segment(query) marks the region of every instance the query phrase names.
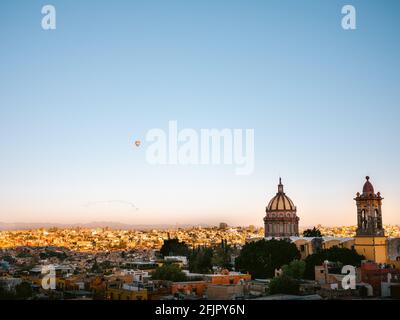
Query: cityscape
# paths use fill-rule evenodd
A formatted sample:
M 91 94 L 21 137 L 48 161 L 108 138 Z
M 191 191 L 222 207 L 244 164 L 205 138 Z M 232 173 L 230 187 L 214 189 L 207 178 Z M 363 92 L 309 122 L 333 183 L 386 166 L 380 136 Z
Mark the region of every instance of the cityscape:
M 294 318 L 331 315 L 337 318 L 364 318 L 361 312 L 370 313 L 373 303 L 396 304 L 400 299 L 399 135 L 400 102 L 400 0 L 309 1 L 287 0 L 191 0 L 38 1 L 1 0 L 0 7 L 1 58 L 0 89 L 0 301 L 16 318 L 18 310 L 55 318 L 60 314 L 72 319 L 87 316 L 68 304 L 87 305 L 88 317 L 96 317 L 95 312 L 113 318 L 145 314 L 146 319 L 254 318 L 272 315 L 274 303 L 280 317 L 293 310 Z M 367 307 L 336 308 L 337 301 L 358 301 Z M 318 304 L 324 304 L 321 314 L 313 309 Z M 346 312 L 352 308 L 354 317 Z
M 320 225 L 307 229 L 298 227 L 297 208 L 286 193 L 280 178 L 276 195 L 267 203 L 264 220 L 265 227 L 233 227 L 224 222 L 214 227 L 196 227 L 150 230 L 116 230 L 109 228 L 58 228 L 0 231 L 0 299 L 125 300 L 315 300 L 332 299 L 400 299 L 400 225 L 382 225 L 382 196 L 376 192 L 368 176 L 361 192 L 356 196 L 358 226 L 345 227 L 324 227 Z M 351 267 L 349 274 L 342 270 Z
M 252 226 L 244 227 L 235 227 L 225 226 L 222 222 L 223 227 L 219 226 L 213 227 L 192 227 L 175 229 L 129 230 L 116 230 L 104 228 L 90 229 L 80 228 L 62 229 L 58 228 L 26 230 L 0 231 L 0 248 L 5 249 L 28 246 L 33 247 L 61 247 L 78 252 L 92 252 L 111 251 L 132 250 L 136 249 L 145 250 L 159 250 L 162 246 L 164 239 L 171 238 L 176 238 L 188 244 L 192 247 L 203 246 L 211 246 L 220 244 L 221 240 L 226 240 L 228 244 L 240 246 L 244 245 L 247 239 L 263 237 L 265 228 Z M 326 227 L 317 225 L 317 229 L 319 229 L 323 235 L 333 237 L 355 237 L 357 226 Z M 400 238 L 400 226 L 396 225 L 385 225 L 385 230 L 388 237 L 395 237 Z

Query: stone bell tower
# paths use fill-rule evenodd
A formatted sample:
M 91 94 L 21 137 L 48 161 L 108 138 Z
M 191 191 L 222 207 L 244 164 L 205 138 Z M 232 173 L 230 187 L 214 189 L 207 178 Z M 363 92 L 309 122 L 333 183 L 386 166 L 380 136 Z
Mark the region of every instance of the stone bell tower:
M 374 261 L 378 263 L 385 263 L 387 260 L 387 240 L 383 226 L 382 219 L 382 199 L 380 192 L 375 194 L 373 186 L 369 180 L 370 179 L 367 175 L 366 180 L 364 185 L 362 194 L 358 193 L 354 199 L 356 201 L 357 211 L 357 226 L 355 242 L 355 248 L 358 253 L 364 255 L 366 259 Z
M 364 185 L 362 194 L 358 193 L 356 199 L 355 197 L 357 208 L 357 230 L 356 232 L 357 236 L 384 236 L 384 231 L 382 221 L 382 198 L 379 191 L 376 195 L 374 192 L 374 189 L 372 185 L 369 181 L 369 177 L 367 175 L 366 180 L 367 180 Z

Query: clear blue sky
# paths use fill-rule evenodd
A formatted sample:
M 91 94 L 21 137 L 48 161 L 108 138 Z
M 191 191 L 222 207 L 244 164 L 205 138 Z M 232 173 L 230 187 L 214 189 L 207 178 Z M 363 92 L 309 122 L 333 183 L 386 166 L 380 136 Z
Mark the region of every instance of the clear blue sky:
M 24 1 L 9 0 L 0 2 L 0 222 L 60 222 L 115 221 L 134 223 L 214 223 L 224 221 L 232 225 L 261 225 L 266 203 L 276 192 L 278 177 L 282 176 L 285 190 L 297 206 L 301 225 L 347 225 L 356 223 L 355 193 L 361 190 L 366 174 L 385 199 L 383 210 L 384 223 L 399 223 L 400 103 L 400 2 L 371 0 L 358 1 L 312 0 L 306 1 L 224 0 L 194 1 Z M 133 149 L 132 140 L 142 139 L 150 128 L 167 128 L 168 120 L 178 120 L 179 128 L 255 128 L 255 172 L 249 176 L 235 176 L 230 166 L 150 166 L 145 159 L 145 145 Z M 341 7 L 346 4 L 353 4 L 357 11 L 357 30 L 347 32 L 341 28 Z M 55 5 L 57 12 L 57 29 L 52 31 L 41 30 L 41 7 L 46 4 Z M 116 200 L 133 202 L 138 209 Z

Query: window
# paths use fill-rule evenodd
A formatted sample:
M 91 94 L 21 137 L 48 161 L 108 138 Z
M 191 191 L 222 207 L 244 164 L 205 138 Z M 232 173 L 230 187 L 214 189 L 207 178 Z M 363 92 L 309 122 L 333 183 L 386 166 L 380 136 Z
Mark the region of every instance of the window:
M 303 252 L 305 251 L 305 245 L 300 245 L 300 251 Z

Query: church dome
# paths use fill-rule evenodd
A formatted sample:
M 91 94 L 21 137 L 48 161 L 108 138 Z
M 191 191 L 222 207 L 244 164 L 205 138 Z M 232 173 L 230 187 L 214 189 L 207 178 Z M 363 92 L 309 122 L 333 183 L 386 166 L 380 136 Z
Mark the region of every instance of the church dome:
M 373 185 L 369 182 L 369 176 L 367 176 L 366 179 L 367 181 L 365 183 L 363 187 L 363 194 L 374 194 L 374 189 Z
M 296 211 L 296 207 L 294 205 L 292 201 L 283 191 L 283 186 L 280 178 L 278 188 L 278 192 L 270 201 L 267 206 L 266 211 Z

